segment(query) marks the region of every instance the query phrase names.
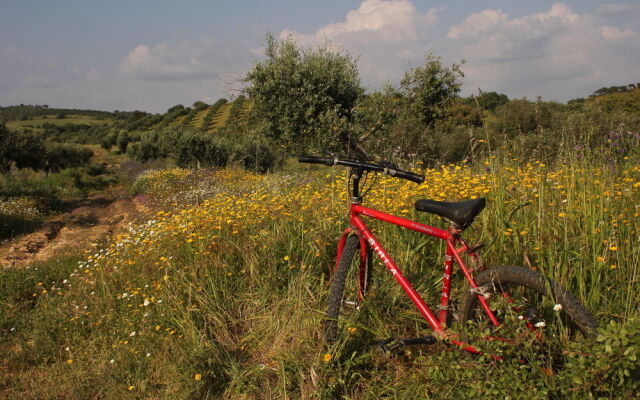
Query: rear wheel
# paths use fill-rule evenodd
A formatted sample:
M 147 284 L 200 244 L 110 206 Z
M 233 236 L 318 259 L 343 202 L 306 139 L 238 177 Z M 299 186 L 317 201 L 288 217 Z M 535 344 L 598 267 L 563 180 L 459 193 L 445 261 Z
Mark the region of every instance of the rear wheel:
M 551 279 L 546 278 L 539 273 L 520 267 L 498 267 L 484 271 L 475 277 L 479 290 L 470 290 L 463 299 L 461 313 L 461 321 L 465 323 L 464 331 L 466 340 L 474 343 L 491 342 L 505 345 L 511 348 L 528 349 L 532 356 L 559 354 L 566 345 L 580 335 L 590 336 L 595 333 L 596 323 L 593 317 L 574 296 Z M 490 321 L 479 300 L 479 296 L 484 297 L 499 322 L 497 327 Z
M 343 335 L 356 332 L 355 320 L 370 281 L 370 267 L 371 263 L 370 250 L 367 246 L 367 259 L 362 271 L 364 275 L 361 278 L 360 257 L 361 252 L 360 239 L 356 234 L 347 238 L 338 266 L 331 285 L 326 318 L 324 322 L 324 335 L 326 344 L 333 344 Z

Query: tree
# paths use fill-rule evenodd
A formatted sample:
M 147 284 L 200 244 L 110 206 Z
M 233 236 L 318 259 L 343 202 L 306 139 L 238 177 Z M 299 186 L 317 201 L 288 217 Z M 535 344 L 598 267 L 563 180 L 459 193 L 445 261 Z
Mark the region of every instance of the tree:
M 130 141 L 130 137 L 126 131 L 121 131 L 117 134 L 115 142 L 121 154 L 125 154 L 128 145 Z
M 16 132 L 8 130 L 3 124 L 0 124 L 0 172 L 5 173 L 9 171 L 13 162 L 18 169 L 26 168 L 41 169 L 44 167 L 46 160 L 44 156 L 44 143 L 42 135 L 31 131 Z
M 209 106 L 205 103 L 201 101 L 197 101 L 193 103 L 192 108 L 195 110 L 200 111 L 208 107 Z
M 0 121 L 0 173 L 5 173 L 9 172 L 11 168 L 12 160 L 11 156 L 12 150 L 11 148 L 13 136 L 14 134 L 7 129 L 4 122 Z
M 43 168 L 48 172 L 58 172 L 66 168 L 78 167 L 87 163 L 93 155 L 93 152 L 85 146 L 63 143 L 50 142 L 46 144 L 44 148 L 45 152 L 46 164 Z
M 350 119 L 353 107 L 363 94 L 355 61 L 347 54 L 331 49 L 328 45 L 315 49 L 300 49 L 292 39 L 278 40 L 271 35 L 267 35 L 266 60 L 257 63 L 244 79 L 250 85 L 246 90 L 253 103 L 253 115 L 265 128 L 265 135 L 287 149 L 299 151 L 317 142 L 321 135 L 336 134 L 326 122 L 333 119 Z
M 475 98 L 478 104 L 482 109 L 487 110 L 495 111 L 497 107 L 498 107 L 509 102 L 509 98 L 505 94 L 494 92 L 496 91 L 488 92 L 482 92 Z
M 461 86 L 460 78 L 464 77 L 460 64 L 452 64 L 450 68 L 442 64 L 439 57 L 428 54 L 423 65 L 412 69 L 406 73 L 401 83 L 401 91 L 410 101 L 410 107 L 416 114 L 421 122 L 426 126 L 430 126 L 438 119 L 443 117 L 460 90 Z

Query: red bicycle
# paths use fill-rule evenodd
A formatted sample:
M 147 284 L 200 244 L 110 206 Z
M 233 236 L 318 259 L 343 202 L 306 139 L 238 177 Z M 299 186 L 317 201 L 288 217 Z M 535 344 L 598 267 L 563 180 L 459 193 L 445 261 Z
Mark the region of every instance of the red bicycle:
M 389 163 L 364 162 L 353 159 L 330 157 L 300 156 L 298 162 L 323 164 L 329 166 L 341 165 L 350 168 L 350 203 L 349 224 L 338 243 L 335 271 L 332 281 L 324 327 L 325 342 L 330 345 L 356 330 L 354 321 L 349 309 L 360 310 L 369 288 L 372 262 L 371 253 L 375 253 L 412 301 L 433 332 L 427 336 L 405 339 L 390 338 L 378 343 L 386 351 L 397 351 L 408 345 L 432 344 L 441 339 L 471 353 L 481 353 L 478 346 L 470 343 L 477 338 L 517 346 L 527 343 L 558 343 L 556 339 L 568 340 L 578 333 L 588 336 L 595 332 L 596 321 L 574 296 L 554 281 L 533 270 L 512 266 L 486 268 L 481 261 L 480 250 L 483 245 L 469 246 L 462 237 L 463 231 L 471 225 L 475 217 L 485 208 L 486 200 L 481 198 L 459 202 L 443 202 L 431 200 L 416 200 L 415 210 L 436 214 L 450 221 L 448 229 L 444 230 L 362 206 L 363 196 L 360 191 L 360 184 L 364 174 L 372 172 L 420 183 L 424 182 L 424 176 L 400 169 Z M 363 216 L 379 220 L 446 241 L 446 249 L 441 297 L 437 315 L 430 309 L 364 222 Z M 462 332 L 452 333 L 447 331 L 447 324 L 450 320 L 451 284 L 454 263 L 458 265 L 468 284 L 456 314 Z M 473 262 L 473 267 L 466 265 L 463 259 L 466 253 Z

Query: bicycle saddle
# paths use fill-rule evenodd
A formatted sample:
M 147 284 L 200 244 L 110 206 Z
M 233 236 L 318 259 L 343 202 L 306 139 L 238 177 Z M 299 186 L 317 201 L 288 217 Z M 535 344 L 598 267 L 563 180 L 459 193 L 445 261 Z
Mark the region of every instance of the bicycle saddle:
M 415 209 L 418 211 L 428 212 L 447 218 L 463 228 L 470 226 L 474 219 L 486 206 L 486 198 L 479 198 L 477 199 L 469 200 L 458 202 L 444 202 L 425 199 L 417 200 L 415 204 Z

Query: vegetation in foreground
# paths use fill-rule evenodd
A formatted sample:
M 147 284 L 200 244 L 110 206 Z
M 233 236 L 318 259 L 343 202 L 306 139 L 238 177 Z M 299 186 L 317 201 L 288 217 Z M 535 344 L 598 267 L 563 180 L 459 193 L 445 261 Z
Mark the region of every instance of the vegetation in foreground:
M 353 59 L 344 54 L 298 48 L 293 42 L 269 39 L 266 59 L 247 75 L 249 99 L 171 107 L 166 114 L 89 112 L 96 124 L 64 124 L 65 110 L 58 110 L 56 121 L 36 126 L 28 119 L 48 115 L 46 107 L 11 107 L 0 110 L 19 132 L 2 127 L 0 148 L 1 190 L 11 189 L 16 176 L 25 176 L 34 188 L 18 187 L 26 196 L 2 196 L 2 215 L 22 212 L 22 222 L 42 218 L 34 208 L 36 192 L 63 176 L 74 191 L 90 170 L 85 144 L 100 144 L 110 152 L 198 169 L 174 169 L 144 172 L 136 177 L 132 190 L 154 196 L 159 205 L 155 218 L 94 246 L 90 252 L 0 273 L 0 350 L 5 355 L 0 366 L 0 395 L 11 398 L 375 398 L 473 398 L 477 397 L 578 398 L 638 397 L 640 326 L 638 319 L 638 193 L 640 189 L 638 89 L 563 104 L 510 99 L 492 92 L 459 99 L 461 66 L 444 66 L 437 57 L 427 56 L 425 64 L 408 72 L 399 87 L 366 94 L 361 88 Z M 240 166 L 258 173 L 281 167 L 288 153 L 306 148 L 335 151 L 338 144 L 353 153 L 386 158 L 406 158 L 428 175 L 422 187 L 381 178 L 366 199 L 370 206 L 437 225 L 439 219 L 412 211 L 414 199 L 459 200 L 486 195 L 490 203 L 467 236 L 487 243 L 487 265 L 525 265 L 557 280 L 593 312 L 602 327 L 596 340 L 578 340 L 559 354 L 553 369 L 530 348 L 522 348 L 525 365 L 513 360 L 470 359 L 443 344 L 389 359 L 376 355 L 370 347 L 375 338 L 425 332 L 425 325 L 379 264 L 372 297 L 363 310 L 361 324 L 352 333 L 356 346 L 323 348 L 320 330 L 336 239 L 344 227 L 346 178 L 340 171 L 287 166 L 277 174 L 261 175 L 237 169 L 205 170 L 201 166 Z M 373 227 L 430 305 L 438 296 L 442 244 L 394 228 L 381 230 L 374 222 Z M 272 87 L 291 87 L 275 96 Z M 287 99 L 297 89 L 304 95 Z
M 336 239 L 344 227 L 346 176 L 334 169 L 289 169 L 289 173 L 259 175 L 239 170 L 183 170 L 150 171 L 138 176 L 135 189 L 165 200 L 155 219 L 134 227 L 75 260 L 58 260 L 24 269 L 2 271 L 0 347 L 6 356 L 0 369 L 0 393 L 9 398 L 152 398 L 416 398 L 526 397 L 531 398 L 633 398 L 639 394 L 637 357 L 640 350 L 639 296 L 636 291 L 639 265 L 637 201 L 640 189 L 640 166 L 635 156 L 612 165 L 582 156 L 554 166 L 491 156 L 481 165 L 454 164 L 424 171 L 427 177 L 423 186 L 381 178 L 366 199 L 366 204 L 438 226 L 440 219 L 411 210 L 414 198 L 457 199 L 486 196 L 490 204 L 466 235 L 489 243 L 485 256 L 488 265 L 523 265 L 540 270 L 576 294 L 602 326 L 596 341 L 580 340 L 562 353 L 561 368 L 549 372 L 534 356 L 527 365 L 512 361 L 470 360 L 459 352 L 441 345 L 391 360 L 377 355 L 370 346 L 324 349 L 321 338 L 321 325 Z M 429 303 L 434 304 L 439 288 L 441 244 L 398 229 L 383 229 L 374 222 L 374 229 Z M 374 297 L 360 330 L 381 339 L 413 328 L 423 334 L 426 328 L 379 264 L 375 265 Z M 459 189 L 450 188 L 449 182 L 459 183 Z

